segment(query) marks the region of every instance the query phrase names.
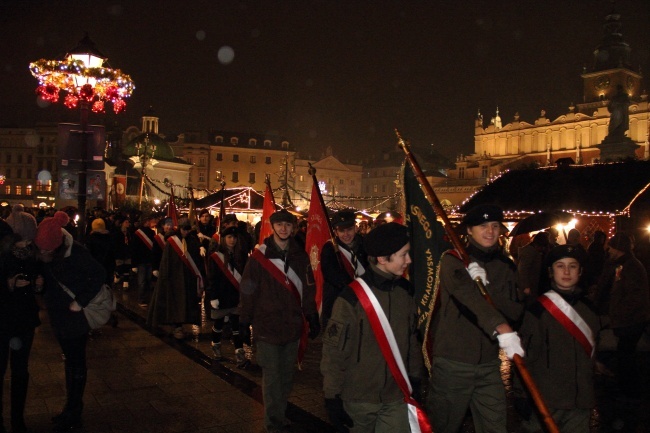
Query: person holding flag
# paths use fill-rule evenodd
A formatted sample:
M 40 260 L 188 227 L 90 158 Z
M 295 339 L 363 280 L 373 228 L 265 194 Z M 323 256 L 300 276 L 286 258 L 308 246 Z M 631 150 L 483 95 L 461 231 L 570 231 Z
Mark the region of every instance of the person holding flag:
M 331 226 L 336 236 L 335 240 L 330 240 L 323 245 L 320 259 L 324 282 L 323 287 L 322 319 L 323 327 L 326 327 L 332 311 L 332 307 L 335 300 L 343 289 L 356 278 L 363 275 L 368 267 L 368 261 L 361 236 L 356 233 L 356 223 L 354 211 L 342 210 L 335 213 L 331 219 Z
M 553 247 L 547 258 L 547 269 L 551 279 L 550 289 L 539 297 L 528 309 L 523 320 L 520 332 L 526 351 L 528 368 L 545 399 L 560 432 L 588 433 L 591 410 L 595 405 L 594 376 L 594 351 L 597 334 L 600 329 L 600 321 L 591 304 L 585 297 L 586 293 L 578 284 L 587 258 L 583 249 L 568 245 Z M 542 425 L 520 383 L 515 380 L 515 407 L 522 418 L 522 432 L 531 433 L 543 432 Z
M 262 367 L 263 377 L 264 422 L 267 432 L 279 432 L 289 423 L 285 415 L 289 395 L 293 385 L 294 367 L 296 360 L 300 363 L 307 335 L 313 340 L 320 333 L 320 322 L 316 308 L 314 279 L 308 255 L 293 239 L 293 230 L 295 226 L 295 216 L 283 209 L 273 213 L 269 219 L 273 234 L 264 239 L 263 243 L 255 248 L 246 265 L 240 284 L 240 333 L 245 341 L 250 341 L 250 325 L 254 330 L 258 364 Z
M 413 398 L 412 379 L 418 381 L 423 371 L 423 358 L 417 336 L 417 317 L 415 301 L 410 294 L 410 283 L 402 277 L 411 262 L 408 232 L 406 227 L 391 221 L 373 229 L 365 238 L 365 248 L 368 255 L 369 265 L 365 272 L 344 288 L 334 302 L 331 317 L 324 332 L 321 368 L 326 409 L 331 422 L 340 432 L 373 433 L 431 432 L 425 415 Z
M 433 317 L 429 331 L 432 335 L 432 353 L 429 395 L 427 407 L 435 433 L 457 433 L 469 407 L 477 431 L 506 433 L 506 397 L 500 372 L 499 348 L 503 349 L 510 360 L 515 354 L 524 355 L 519 337 L 509 324 L 520 319 L 524 309 L 517 301 L 516 268 L 513 262 L 505 256 L 498 243 L 503 217 L 503 210 L 496 205 L 487 204 L 474 207 L 463 217 L 463 225 L 467 231 L 469 243 L 467 249 L 471 263 L 467 267 L 454 250 L 447 251 L 441 258 L 439 276 L 439 309 Z M 479 277 L 482 281 L 494 305 L 487 301 L 476 287 L 476 281 Z

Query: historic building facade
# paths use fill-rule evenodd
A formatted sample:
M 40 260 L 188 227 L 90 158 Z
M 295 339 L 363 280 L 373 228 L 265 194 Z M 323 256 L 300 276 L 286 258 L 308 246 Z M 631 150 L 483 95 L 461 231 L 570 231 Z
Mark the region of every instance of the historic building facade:
M 449 171 L 449 178 L 435 190 L 455 197 L 455 202 L 465 194 L 469 195 L 485 183 L 489 178 L 509 169 L 525 168 L 554 165 L 560 162 L 580 164 L 589 164 L 630 158 L 649 159 L 650 112 L 642 75 L 632 67 L 631 49 L 622 37 L 620 15 L 612 13 L 605 17 L 603 41 L 594 52 L 594 63 L 590 70 L 584 69 L 581 76 L 583 84 L 583 102 L 568 107 L 568 112 L 554 119 L 547 118 L 544 109 L 532 123 L 522 121 L 516 113 L 511 122 L 504 125 L 497 109 L 496 115 L 486 127 L 480 112 L 475 120 L 475 152 L 470 155 L 459 155 L 455 163 L 455 168 Z M 613 117 L 623 116 L 625 125 L 617 137 L 612 124 Z M 626 111 L 614 108 L 619 97 L 625 99 Z
M 0 128 L 0 203 L 8 205 L 21 204 L 28 206 L 52 206 L 56 204 L 55 194 L 57 186 L 57 140 L 58 130 L 56 124 L 42 124 L 32 128 Z
M 364 208 L 365 204 L 362 198 L 362 166 L 355 164 L 344 164 L 333 155 L 332 148 L 328 147 L 321 159 L 317 160 L 296 157 L 295 162 L 295 173 L 293 177 L 293 189 L 288 190 L 293 205 L 304 210 L 309 209 L 309 200 L 311 195 L 313 180 L 309 172 L 310 163 L 316 170 L 316 177 L 326 205 L 335 208 L 342 208 L 351 207 L 359 209 Z

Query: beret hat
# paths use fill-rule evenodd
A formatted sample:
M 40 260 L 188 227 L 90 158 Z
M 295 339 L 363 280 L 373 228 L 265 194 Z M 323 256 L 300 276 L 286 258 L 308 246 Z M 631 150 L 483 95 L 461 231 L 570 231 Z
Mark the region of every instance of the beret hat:
M 389 222 L 381 225 L 371 230 L 364 238 L 364 247 L 368 256 L 377 257 L 382 257 L 389 256 L 398 251 L 409 242 L 408 229 L 404 226 L 394 222 Z
M 335 228 L 339 227 L 342 228 L 350 227 L 356 225 L 355 215 L 353 211 L 347 210 L 342 210 L 337 212 L 332 216 L 331 221 L 332 227 Z
M 281 210 L 274 212 L 270 217 L 270 221 L 272 224 L 280 222 L 286 222 L 294 224 L 296 219 L 293 214 L 292 214 L 288 211 L 285 209 L 281 209 Z
M 498 206 L 491 204 L 482 204 L 471 209 L 464 217 L 462 222 L 466 226 L 470 227 L 493 221 L 499 222 L 503 222 L 503 210 Z
M 586 258 L 585 255 L 584 250 L 571 245 L 565 245 L 567 244 L 554 247 L 550 250 L 546 259 L 549 267 L 554 263 L 559 260 L 565 258 L 574 258 L 579 262 L 581 266 L 584 266 Z

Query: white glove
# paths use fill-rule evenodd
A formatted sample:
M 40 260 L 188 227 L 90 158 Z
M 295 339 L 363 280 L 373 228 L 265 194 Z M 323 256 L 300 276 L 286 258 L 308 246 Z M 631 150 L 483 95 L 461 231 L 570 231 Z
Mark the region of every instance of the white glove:
M 210 303 L 211 307 L 216 310 L 219 308 L 219 300 L 217 299 L 213 299 L 215 300 L 211 300 Z
M 515 353 L 523 357 L 525 353 L 521 344 L 521 340 L 516 332 L 511 332 L 509 333 L 500 334 L 497 336 L 500 348 L 503 349 L 508 359 L 513 360 Z
M 153 276 L 155 276 L 157 279 L 159 276 L 159 271 L 157 270 L 153 270 L 152 272 Z
M 490 283 L 487 279 L 487 275 L 486 270 L 477 263 L 473 262 L 468 265 L 467 270 L 473 281 L 479 277 L 485 286 Z
M 207 252 L 205 247 L 201 246 L 200 249 L 200 254 L 203 258 L 204 257 L 206 256 L 206 252 Z
M 133 267 L 135 268 L 131 268 L 131 271 L 135 274 L 137 273 L 138 269 L 137 267 Z

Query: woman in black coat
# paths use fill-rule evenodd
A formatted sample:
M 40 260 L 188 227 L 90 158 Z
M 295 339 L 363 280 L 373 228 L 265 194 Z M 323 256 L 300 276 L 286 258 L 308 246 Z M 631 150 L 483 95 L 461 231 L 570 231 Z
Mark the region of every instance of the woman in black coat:
M 65 370 L 67 401 L 63 411 L 52 419 L 55 424 L 54 432 L 67 431 L 81 426 L 81 415 L 83 407 L 83 395 L 86 382 L 86 344 L 90 328 L 82 310 L 97 294 L 105 281 L 105 272 L 102 266 L 93 258 L 88 250 L 80 244 L 73 241 L 72 236 L 63 229 L 68 219 L 66 214 L 59 211 L 51 218 L 47 218 L 39 225 L 34 243 L 39 249 L 37 257 L 43 264 L 43 277 L 37 283 L 43 284 L 44 298 L 51 324 L 65 357 Z M 74 300 L 61 286 L 67 287 L 74 295 Z

